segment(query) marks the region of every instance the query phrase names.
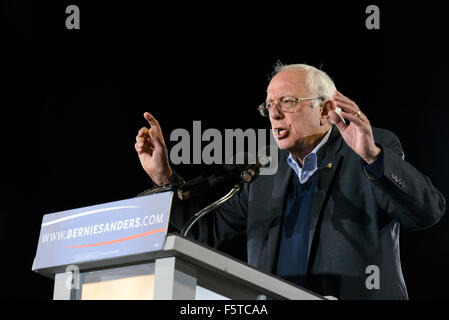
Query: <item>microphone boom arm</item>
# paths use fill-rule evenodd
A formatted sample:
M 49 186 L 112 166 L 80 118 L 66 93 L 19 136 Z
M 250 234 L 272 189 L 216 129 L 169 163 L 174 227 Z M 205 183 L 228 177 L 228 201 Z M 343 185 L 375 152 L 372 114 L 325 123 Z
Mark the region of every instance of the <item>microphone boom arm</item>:
M 228 201 L 236 194 L 240 191 L 242 184 L 242 182 L 238 183 L 239 184 L 234 185 L 232 189 L 226 195 L 207 206 L 199 211 L 189 219 L 189 220 L 185 225 L 181 231 L 181 236 L 186 236 L 190 229 L 196 222 L 196 221 L 209 212 L 215 209 Z

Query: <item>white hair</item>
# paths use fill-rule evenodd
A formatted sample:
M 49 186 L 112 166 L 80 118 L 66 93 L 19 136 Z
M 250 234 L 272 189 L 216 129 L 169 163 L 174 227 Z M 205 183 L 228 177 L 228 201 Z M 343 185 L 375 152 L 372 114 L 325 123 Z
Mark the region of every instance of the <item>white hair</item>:
M 324 72 L 312 66 L 304 64 L 296 64 L 284 65 L 278 62 L 275 67 L 272 76 L 273 77 L 278 73 L 282 71 L 295 69 L 296 70 L 300 70 L 306 72 L 305 84 L 310 93 L 313 97 L 317 96 L 322 98 L 323 101 L 331 99 L 336 90 L 336 87 L 332 79 Z M 314 106 L 318 105 L 321 101 L 315 101 Z

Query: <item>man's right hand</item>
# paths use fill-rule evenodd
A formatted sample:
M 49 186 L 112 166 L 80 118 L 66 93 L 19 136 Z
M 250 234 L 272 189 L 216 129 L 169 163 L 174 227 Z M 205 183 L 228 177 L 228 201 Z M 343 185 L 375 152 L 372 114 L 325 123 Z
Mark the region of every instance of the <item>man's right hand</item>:
M 146 173 L 147 173 L 156 185 L 161 186 L 169 184 L 173 172 L 169 165 L 167 148 L 165 144 L 161 129 L 157 120 L 149 113 L 145 111 L 144 117 L 150 125 L 149 129 L 145 127 L 140 129 L 136 137 L 135 148 L 142 166 Z

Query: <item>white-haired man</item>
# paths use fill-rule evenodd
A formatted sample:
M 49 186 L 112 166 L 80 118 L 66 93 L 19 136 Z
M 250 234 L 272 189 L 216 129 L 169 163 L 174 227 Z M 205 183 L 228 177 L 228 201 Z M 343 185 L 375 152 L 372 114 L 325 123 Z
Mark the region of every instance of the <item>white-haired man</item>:
M 333 82 L 324 72 L 307 65 L 278 66 L 267 88 L 267 100 L 259 108 L 261 115 L 268 116 L 280 151 L 278 172 L 271 176 L 262 176 L 244 187 L 240 193 L 213 213 L 199 220 L 191 233 L 193 237 L 221 250 L 240 244 L 246 246 L 248 263 L 262 270 L 276 275 L 323 295 L 331 295 L 341 299 L 408 299 L 407 292 L 401 269 L 399 250 L 399 227 L 409 230 L 425 229 L 436 223 L 445 211 L 445 200 L 429 179 L 404 160 L 404 155 L 398 137 L 386 130 L 372 128 L 366 116 L 355 103 L 337 91 Z M 170 167 L 161 128 L 153 115 L 144 113 L 151 128 L 142 128 L 137 135 L 135 147 L 144 169 L 157 185 L 165 185 L 179 178 Z M 171 216 L 171 224 L 180 229 L 194 211 L 194 205 L 177 201 Z M 378 268 L 380 285 L 373 287 L 366 284 L 367 268 L 374 265 Z

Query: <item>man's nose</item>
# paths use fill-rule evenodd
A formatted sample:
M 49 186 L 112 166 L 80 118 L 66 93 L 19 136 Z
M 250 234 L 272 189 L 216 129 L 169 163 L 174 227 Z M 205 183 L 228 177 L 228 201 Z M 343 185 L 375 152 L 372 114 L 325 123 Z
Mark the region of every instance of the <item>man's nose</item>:
M 275 103 L 269 110 L 269 114 L 270 118 L 275 119 L 273 120 L 278 120 L 282 118 L 283 116 L 283 114 L 278 103 Z

